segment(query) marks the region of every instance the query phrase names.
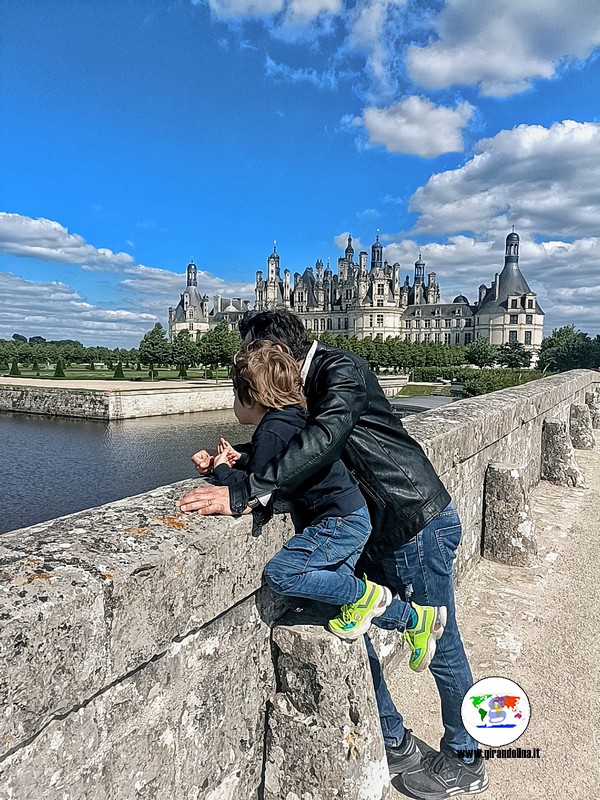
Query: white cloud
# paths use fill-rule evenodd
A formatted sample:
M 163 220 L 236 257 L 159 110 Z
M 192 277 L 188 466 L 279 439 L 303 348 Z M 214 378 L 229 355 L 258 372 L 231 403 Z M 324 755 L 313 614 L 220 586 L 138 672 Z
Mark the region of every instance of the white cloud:
M 577 327 L 592 335 L 600 334 L 600 238 L 583 238 L 572 242 L 546 241 L 537 243 L 526 237 L 521 237 L 520 267 L 531 289 L 537 293 L 539 302 L 545 313 L 545 335 L 555 328 L 575 322 Z M 422 246 L 412 239 L 401 239 L 384 247 L 384 257 L 389 263 L 400 262 L 402 279 L 407 273 L 412 281 L 415 262 L 420 252 L 426 264 L 425 273 L 435 272 L 442 292 L 442 302 L 450 302 L 458 294 L 465 294 L 471 303 L 477 302 L 478 286 L 483 283 L 489 286 L 495 275 L 503 269 L 504 261 L 505 237 L 510 228 L 501 234 L 480 239 L 462 235 L 452 236 L 445 242 L 430 242 Z
M 220 19 L 228 19 L 236 17 L 250 17 L 267 16 L 279 13 L 283 8 L 284 4 L 284 0 L 209 0 L 209 6 L 213 14 Z
M 36 219 L 12 213 L 0 212 L 0 251 L 8 254 L 68 264 L 84 265 L 94 271 L 120 271 L 134 262 L 133 256 L 123 252 L 116 253 L 106 248 L 97 248 L 87 244 L 83 238 L 76 234 L 70 234 L 66 228 L 57 222 L 42 218 Z
M 70 287 L 61 282 L 41 282 L 29 281 L 10 273 L 0 273 L 0 338 L 10 339 L 15 332 L 29 337 L 39 335 L 49 339 L 75 339 L 88 346 L 136 347 L 144 334 L 159 320 L 165 325 L 166 311 L 160 316 L 143 311 L 134 312 L 122 309 L 103 309 L 88 303 Z
M 425 46 L 413 46 L 408 49 L 407 64 L 409 75 L 416 84 L 431 89 L 447 88 L 457 84 L 479 85 L 482 95 L 502 97 L 527 89 L 534 78 L 552 78 L 564 62 L 586 59 L 600 43 L 600 9 L 597 0 L 490 0 L 482 3 L 470 0 L 448 0 L 434 23 L 437 40 Z
M 350 233 L 346 231 L 334 236 L 333 241 L 336 247 L 338 247 L 343 254 L 348 244 L 348 237 Z M 366 249 L 358 238 L 352 236 L 352 246 L 355 252 L 355 257 L 361 251 Z
M 420 215 L 414 232 L 442 234 L 470 231 L 486 236 L 490 231 L 504 231 L 512 224 L 534 236 L 552 236 L 577 237 L 592 236 L 597 233 L 600 213 L 600 124 L 565 121 L 549 127 L 521 125 L 509 131 L 502 131 L 492 138 L 480 140 L 476 145 L 474 157 L 458 169 L 433 175 L 411 198 L 409 208 Z
M 353 119 L 354 124 L 363 124 L 369 134 L 369 143 L 382 145 L 390 152 L 412 154 L 427 158 L 432 158 L 444 153 L 462 151 L 464 146 L 462 134 L 462 128 L 467 124 L 475 109 L 469 103 L 463 102 L 452 108 L 437 106 L 428 100 L 412 95 L 387 108 L 368 107 L 364 109 L 362 118 Z

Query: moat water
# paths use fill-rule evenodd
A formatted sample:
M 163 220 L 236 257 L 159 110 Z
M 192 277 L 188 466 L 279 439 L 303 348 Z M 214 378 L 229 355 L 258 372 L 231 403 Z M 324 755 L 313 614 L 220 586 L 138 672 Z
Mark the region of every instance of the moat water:
M 234 443 L 250 440 L 253 428 L 239 425 L 232 411 L 216 411 L 190 414 L 107 422 L 0 412 L 0 534 L 9 531 L 151 490 L 159 486 L 198 476 L 189 458 L 200 448 L 211 449 L 222 435 Z

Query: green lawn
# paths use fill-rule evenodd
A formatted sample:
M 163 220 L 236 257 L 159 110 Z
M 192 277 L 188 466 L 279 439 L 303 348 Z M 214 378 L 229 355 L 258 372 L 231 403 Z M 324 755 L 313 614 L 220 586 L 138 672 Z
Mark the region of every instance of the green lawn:
M 437 385 L 412 383 L 404 386 L 397 396 L 415 396 L 430 395 L 435 393 L 437 395 L 450 396 L 451 393 L 450 386 L 441 384 Z
M 88 381 L 113 379 L 114 369 L 109 370 L 96 367 L 94 372 L 78 365 L 71 367 L 65 367 L 65 380 L 84 380 Z M 37 371 L 20 366 L 19 370 L 22 378 L 45 378 L 59 382 L 64 379 L 54 378 L 54 367 Z M 143 367 L 141 371 L 123 368 L 126 381 L 138 380 L 145 381 L 150 381 L 148 369 Z M 158 372 L 158 378 L 165 380 L 178 380 L 178 369 L 160 368 Z M 188 379 L 194 380 L 205 377 L 205 370 L 201 368 L 188 368 Z M 228 372 L 227 368 L 220 368 L 218 374 L 219 378 L 227 378 Z M 0 377 L 10 377 L 8 369 L 0 373 Z

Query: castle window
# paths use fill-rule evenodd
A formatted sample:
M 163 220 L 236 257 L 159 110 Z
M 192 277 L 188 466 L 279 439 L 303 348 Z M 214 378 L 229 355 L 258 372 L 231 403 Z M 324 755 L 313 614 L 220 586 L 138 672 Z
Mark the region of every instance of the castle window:
M 315 331 L 318 331 L 319 327 L 319 322 L 316 318 L 313 323 L 313 327 Z
M 534 303 L 533 299 L 528 299 L 527 304 L 527 308 L 529 309 L 533 309 L 534 307 Z
M 451 326 L 451 320 L 449 319 L 444 319 L 444 327 L 446 328 L 450 328 Z
M 511 302 L 511 306 L 509 306 L 513 309 L 516 309 L 518 306 L 518 300 L 516 299 L 512 299 Z
M 373 315 L 369 315 L 369 326 L 367 326 L 373 328 Z
M 405 337 L 405 341 L 410 343 L 411 341 L 412 343 L 412 336 L 409 332 Z
M 424 327 L 427 328 L 431 328 L 431 320 L 429 319 L 425 319 L 424 322 Z
M 384 293 L 384 284 L 382 283 L 378 283 L 377 286 L 377 294 L 383 295 Z
M 376 306 L 379 307 L 383 307 L 384 303 L 383 299 L 377 299 L 376 302 Z
M 349 326 L 348 322 L 349 324 L 348 318 L 345 318 L 344 322 L 344 326 L 346 330 L 347 330 Z
M 465 345 L 470 344 L 472 340 L 472 336 L 471 333 L 466 333 L 465 336 Z
M 518 315 L 512 315 L 511 313 L 509 323 L 512 325 L 518 324 Z
M 446 345 L 450 345 L 451 343 L 451 333 L 447 332 L 445 333 L 444 334 L 444 344 Z
M 518 341 L 518 336 L 517 331 L 513 330 L 509 331 L 509 343 L 513 343 Z
M 382 341 L 382 335 L 381 333 L 377 333 L 375 337 L 375 341 L 376 340 Z
M 191 321 L 188 325 L 190 331 L 193 331 L 194 327 L 193 321 L 192 323 Z
M 430 343 L 431 339 L 431 335 L 430 333 L 426 333 L 425 335 L 424 333 L 424 342 L 429 343 Z
M 438 332 L 434 334 L 434 340 L 436 344 L 440 344 L 441 342 L 441 333 Z
M 322 331 L 325 330 L 325 319 L 321 319 L 320 322 L 320 328 Z
M 461 334 L 457 333 L 455 335 L 455 343 L 456 345 L 460 344 L 460 335 Z
M 531 345 L 532 343 L 532 332 L 530 331 L 525 331 L 525 337 L 524 344 L 527 345 Z
M 338 318 L 337 322 L 337 326 L 338 330 L 341 330 L 342 328 L 342 322 L 341 318 Z
M 193 319 L 194 315 L 194 311 L 193 308 L 190 308 L 188 314 L 189 319 Z
M 384 316 L 382 315 L 377 315 L 377 326 L 383 326 L 384 322 Z
M 470 318 L 465 320 L 464 327 L 471 327 L 472 323 L 472 321 Z
M 405 323 L 405 327 L 408 329 L 412 328 L 411 327 L 411 320 L 406 320 Z
M 526 321 L 525 319 L 527 325 L 533 324 L 533 315 L 528 314 L 527 316 L 526 314 Z
M 436 328 L 440 328 L 440 321 L 439 319 L 435 319 L 434 322 L 434 327 Z
M 418 309 L 418 307 L 415 311 L 415 316 L 421 316 L 421 309 Z
M 331 318 L 328 318 L 327 321 L 327 330 L 332 330 L 332 322 Z

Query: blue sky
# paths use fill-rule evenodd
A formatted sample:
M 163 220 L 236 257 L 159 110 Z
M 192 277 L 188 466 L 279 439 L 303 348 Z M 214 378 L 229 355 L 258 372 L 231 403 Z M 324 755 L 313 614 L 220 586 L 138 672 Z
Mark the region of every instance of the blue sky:
M 597 0 L 357 0 L 120 0 L 2 0 L 0 16 L 0 339 L 15 334 L 78 339 L 85 344 L 132 347 L 157 320 L 166 325 L 168 306 L 178 303 L 187 262 L 195 258 L 201 291 L 253 299 L 254 272 L 264 268 L 275 238 L 282 268 L 301 272 L 319 258 L 334 265 L 351 232 L 356 250 L 369 248 L 379 228 L 385 257 L 411 273 L 419 251 L 440 282 L 443 300 L 462 293 L 474 302 L 478 286 L 502 268 L 505 236 L 514 224 L 521 237 L 521 268 L 547 314 L 545 331 L 570 322 L 591 334 L 600 333 L 600 28 Z

